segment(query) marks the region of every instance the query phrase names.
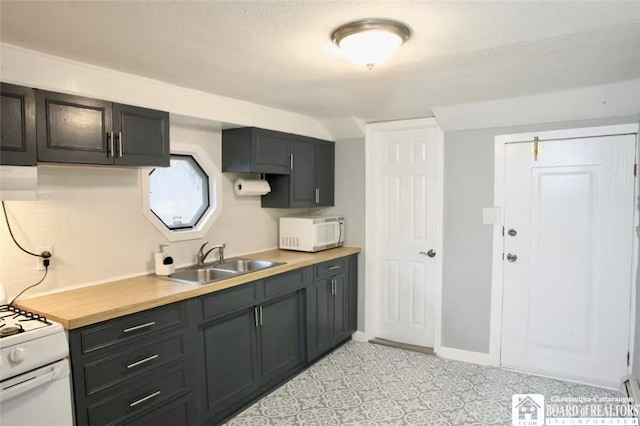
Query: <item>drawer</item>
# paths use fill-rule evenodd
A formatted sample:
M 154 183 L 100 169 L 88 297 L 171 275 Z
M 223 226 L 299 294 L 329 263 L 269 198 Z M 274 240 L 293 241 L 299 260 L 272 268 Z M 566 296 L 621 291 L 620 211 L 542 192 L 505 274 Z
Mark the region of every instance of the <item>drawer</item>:
M 167 330 L 173 327 L 186 323 L 186 312 L 184 303 L 180 303 L 157 309 L 147 311 L 104 323 L 98 326 L 91 326 L 81 331 L 81 345 L 83 354 L 99 349 L 134 340 L 138 341 L 142 338 L 163 330 Z
M 175 401 L 170 402 L 141 419 L 126 423 L 131 426 L 189 426 L 189 401 L 188 397 L 183 397 Z
M 317 281 L 332 276 L 342 273 L 346 272 L 347 264 L 347 258 L 339 258 L 333 260 L 314 265 L 314 280 Z
M 146 344 L 127 352 L 122 353 L 85 365 L 84 370 L 85 387 L 87 396 L 107 387 L 147 372 L 153 369 L 184 357 L 184 343 L 182 334 L 175 334 L 169 337 Z
M 96 426 L 111 425 L 116 423 L 123 424 L 129 424 L 127 420 L 136 415 L 140 415 L 149 410 L 163 406 L 165 402 L 187 392 L 185 367 L 181 366 L 161 375 L 157 375 L 151 380 L 146 380 L 144 384 L 133 386 L 122 392 L 89 406 L 87 410 L 89 426 Z
M 240 285 L 208 295 L 202 297 L 203 311 L 203 318 L 209 318 L 214 317 L 231 312 L 237 309 L 249 306 L 255 304 L 257 300 L 257 282 Z
M 268 299 L 278 295 L 294 292 L 302 288 L 304 285 L 302 274 L 302 270 L 298 270 L 264 279 L 264 286 L 265 298 Z

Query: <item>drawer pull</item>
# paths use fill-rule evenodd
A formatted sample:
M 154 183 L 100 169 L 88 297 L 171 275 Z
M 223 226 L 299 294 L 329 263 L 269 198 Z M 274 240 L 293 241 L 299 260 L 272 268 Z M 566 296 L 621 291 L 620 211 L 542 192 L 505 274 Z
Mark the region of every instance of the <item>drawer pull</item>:
M 130 407 L 133 407 L 139 404 L 154 398 L 161 394 L 161 392 L 159 391 L 157 391 L 144 397 L 135 401 L 130 403 Z
M 140 365 L 158 358 L 159 355 L 156 354 L 140 360 L 127 365 L 126 368 L 128 369 L 136 367 Z
M 335 270 L 341 268 L 341 266 L 339 265 L 334 265 L 336 266 L 329 267 L 328 270 Z
M 153 326 L 154 324 L 155 326 L 155 321 L 151 321 L 151 322 L 146 323 L 132 327 L 124 329 L 123 332 L 126 333 Z

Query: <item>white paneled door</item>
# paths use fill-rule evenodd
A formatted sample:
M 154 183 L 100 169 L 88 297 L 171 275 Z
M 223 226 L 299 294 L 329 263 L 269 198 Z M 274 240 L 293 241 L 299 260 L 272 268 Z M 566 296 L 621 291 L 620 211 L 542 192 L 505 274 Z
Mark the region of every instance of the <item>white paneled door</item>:
M 505 148 L 504 261 L 503 269 L 504 277 L 501 363 L 505 367 L 604 386 L 617 387 L 621 378 L 627 373 L 627 353 L 629 349 L 630 307 L 634 226 L 634 168 L 636 144 L 635 135 L 618 135 L 539 142 L 536 150 L 533 143 L 508 143 Z
M 439 129 L 435 127 L 428 128 L 398 129 L 379 133 L 374 142 L 377 169 L 375 173 L 377 182 L 377 230 L 376 280 L 377 286 L 376 337 L 419 346 L 433 347 L 434 343 L 436 255 L 437 225 L 437 141 Z

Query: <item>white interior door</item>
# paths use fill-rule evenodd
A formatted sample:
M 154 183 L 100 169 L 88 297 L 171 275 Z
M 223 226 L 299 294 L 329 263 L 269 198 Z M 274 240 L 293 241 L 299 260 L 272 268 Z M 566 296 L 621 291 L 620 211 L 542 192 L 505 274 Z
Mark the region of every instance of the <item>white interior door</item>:
M 540 152 L 536 160 L 532 152 L 532 143 L 512 143 L 505 146 L 504 263 L 503 317 L 501 362 L 503 366 L 535 373 L 611 387 L 617 387 L 621 378 L 627 373 L 627 355 L 629 339 L 634 223 L 634 166 L 636 145 L 635 134 L 539 142 Z
M 416 129 L 399 129 L 379 133 L 375 139 L 373 148 L 376 152 L 377 210 L 376 280 L 377 284 L 376 337 L 421 346 L 433 347 L 434 341 L 436 268 L 437 214 L 437 141 L 439 129 L 431 127 Z

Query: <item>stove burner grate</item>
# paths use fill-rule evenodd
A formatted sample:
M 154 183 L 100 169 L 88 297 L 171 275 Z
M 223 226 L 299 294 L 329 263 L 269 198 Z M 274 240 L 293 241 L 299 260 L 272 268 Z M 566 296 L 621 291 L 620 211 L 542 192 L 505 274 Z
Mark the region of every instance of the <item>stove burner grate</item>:
M 19 321 L 23 322 L 28 321 L 39 321 L 49 325 L 51 324 L 44 316 L 21 309 L 15 307 L 11 305 L 0 305 L 0 322 L 3 318 L 10 317 L 17 318 L 21 316 L 26 317 L 18 320 Z M 5 311 L 7 314 L 2 315 Z

